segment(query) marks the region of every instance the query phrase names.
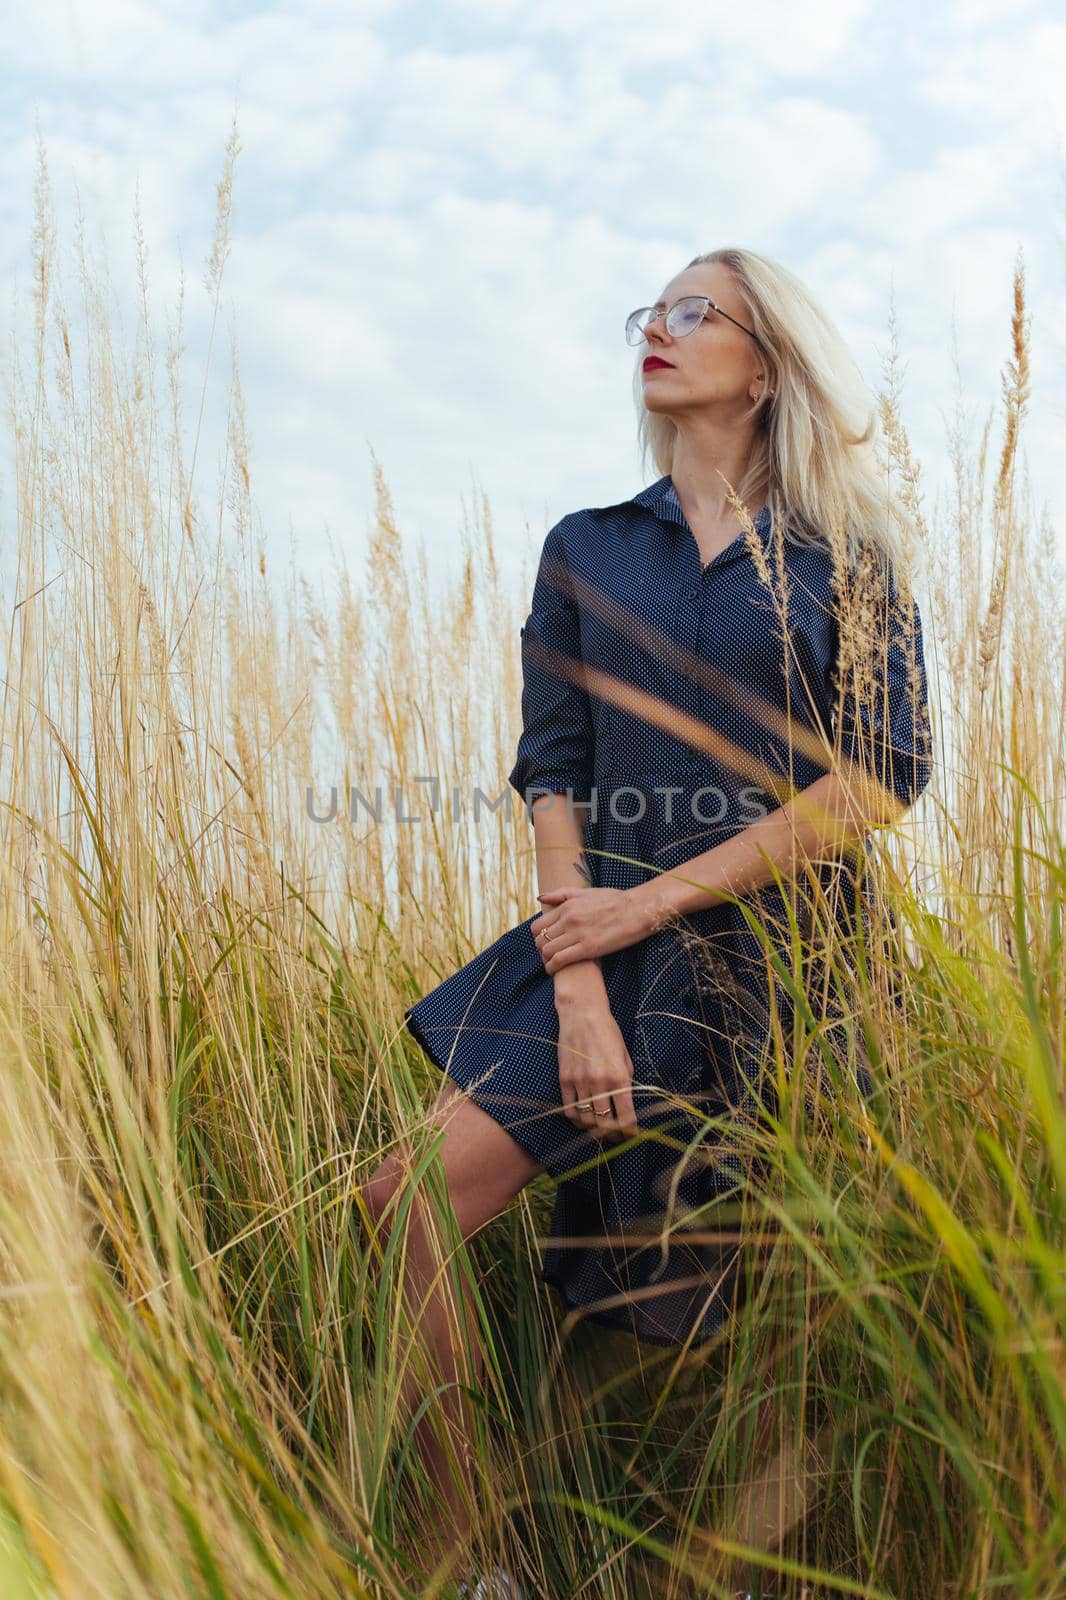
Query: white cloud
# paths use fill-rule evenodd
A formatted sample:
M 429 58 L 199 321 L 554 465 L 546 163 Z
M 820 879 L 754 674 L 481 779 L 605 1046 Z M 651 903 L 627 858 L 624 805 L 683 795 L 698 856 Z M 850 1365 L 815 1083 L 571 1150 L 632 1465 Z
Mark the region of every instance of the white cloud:
M 689 7 L 672 14 L 649 11 L 645 0 L 587 0 L 579 7 L 566 0 L 459 0 L 455 10 L 475 16 L 486 29 L 505 31 L 508 37 L 538 38 L 544 36 L 571 44 L 584 58 L 629 63 L 649 69 L 663 65 L 688 68 L 694 59 L 729 60 L 737 85 L 765 80 L 765 73 L 796 75 L 818 72 L 828 66 L 847 45 L 854 29 L 874 8 L 873 0 L 812 0 L 801 8 L 786 0 L 750 0 L 742 7 Z M 657 85 L 648 79 L 643 85 L 650 99 Z
M 968 31 L 1003 20 L 1014 22 L 1039 7 L 1040 0 L 957 0 L 947 18 L 956 27 Z
M 1030 149 L 1064 127 L 1062 86 L 1066 78 L 1066 23 L 1040 20 L 1022 30 L 1008 29 L 985 36 L 971 29 L 966 38 L 954 41 L 942 59 L 927 63 L 917 85 L 929 103 L 957 115 L 971 118 L 984 129 L 1016 125 L 1029 141 Z

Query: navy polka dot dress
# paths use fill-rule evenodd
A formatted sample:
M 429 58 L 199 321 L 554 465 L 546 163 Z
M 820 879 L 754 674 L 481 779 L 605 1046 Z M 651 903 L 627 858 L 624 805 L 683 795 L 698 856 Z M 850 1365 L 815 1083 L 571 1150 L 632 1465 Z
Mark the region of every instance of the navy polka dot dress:
M 509 781 L 528 803 L 540 793 L 572 794 L 583 823 L 584 860 L 591 884 L 624 889 L 681 864 L 767 814 L 828 769 L 792 730 L 835 730 L 837 643 L 829 546 L 775 538 L 770 506 L 754 518 L 755 540 L 742 533 L 705 566 L 668 474 L 624 503 L 566 514 L 546 535 L 522 642 L 522 731 Z M 529 926 L 536 911 L 403 1012 L 407 1027 L 426 1053 L 556 1179 L 551 1236 L 540 1274 L 587 1317 L 661 1345 L 710 1338 L 727 1314 L 726 1293 L 736 1266 L 736 1246 L 685 1240 L 685 1230 L 721 1231 L 709 1201 L 736 1196 L 745 1174 L 728 1144 L 728 1120 L 750 1110 L 774 1004 L 788 1038 L 789 1001 L 739 907 L 724 902 L 687 915 L 637 944 L 600 958 L 609 1002 L 632 1059 L 637 1139 L 602 1145 L 561 1112 L 553 979 L 544 969 Z M 928 782 L 932 760 L 920 618 L 913 603 L 910 667 L 895 606 L 889 606 L 883 690 L 851 715 L 844 695 L 840 746 L 909 805 Z M 863 875 L 849 872 L 846 855 L 817 867 L 825 888 L 859 882 L 859 893 L 835 895 L 845 932 L 865 913 Z M 789 936 L 785 897 L 773 884 L 743 897 L 784 950 Z M 889 564 L 889 597 L 897 593 Z

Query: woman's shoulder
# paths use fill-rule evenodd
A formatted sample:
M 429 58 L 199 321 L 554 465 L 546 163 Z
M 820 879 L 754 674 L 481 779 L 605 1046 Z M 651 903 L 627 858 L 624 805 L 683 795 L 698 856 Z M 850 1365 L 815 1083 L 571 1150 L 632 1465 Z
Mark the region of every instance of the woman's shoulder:
M 624 542 L 630 529 L 647 514 L 647 508 L 640 503 L 643 495 L 639 494 L 623 501 L 581 507 L 565 513 L 549 529 L 544 539 L 543 552 L 549 558 L 569 564 L 584 565 L 590 555 L 602 555 L 605 549 Z
M 620 502 L 606 502 L 602 504 L 585 506 L 575 509 L 564 514 L 555 525 L 556 527 L 571 526 L 578 528 L 596 525 L 602 521 L 615 516 L 635 513 L 638 509 L 636 502 L 632 499 Z

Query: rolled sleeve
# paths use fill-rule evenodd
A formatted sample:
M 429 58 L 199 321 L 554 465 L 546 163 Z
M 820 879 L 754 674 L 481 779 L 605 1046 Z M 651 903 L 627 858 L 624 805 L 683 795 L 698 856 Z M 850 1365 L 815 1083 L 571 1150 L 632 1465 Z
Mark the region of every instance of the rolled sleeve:
M 571 793 L 575 800 L 589 801 L 592 792 L 594 728 L 581 655 L 579 613 L 570 588 L 560 523 L 549 532 L 542 550 L 529 613 L 521 632 L 523 684 L 521 701 L 522 729 L 508 783 L 522 795 L 528 809 L 538 793 Z
M 907 809 L 930 783 L 935 759 L 929 714 L 928 687 L 920 609 L 913 596 L 902 598 L 892 564 L 888 565 L 889 580 L 870 604 L 870 620 L 861 649 L 844 652 L 850 663 L 841 675 L 834 666 L 833 684 L 840 687 L 838 715 L 841 754 L 846 762 L 854 762 L 863 774 L 874 778 Z M 835 662 L 840 662 L 839 620 L 837 616 Z

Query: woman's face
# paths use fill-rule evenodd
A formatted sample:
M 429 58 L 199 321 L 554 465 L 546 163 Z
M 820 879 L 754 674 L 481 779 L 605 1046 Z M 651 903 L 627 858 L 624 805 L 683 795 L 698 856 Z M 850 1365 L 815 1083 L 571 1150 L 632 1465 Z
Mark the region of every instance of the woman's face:
M 727 418 L 731 413 L 746 411 L 766 383 L 766 366 L 759 344 L 743 329 L 751 327 L 750 315 L 740 299 L 727 268 L 722 263 L 702 263 L 679 272 L 661 291 L 657 306 L 664 314 L 646 327 L 641 355 L 644 404 L 648 410 L 670 414 L 711 409 Z M 709 307 L 706 318 L 689 334 L 674 338 L 665 328 L 665 313 L 679 298 L 694 294 L 707 296 L 743 326 L 739 326 Z M 670 365 L 644 365 L 652 357 Z

